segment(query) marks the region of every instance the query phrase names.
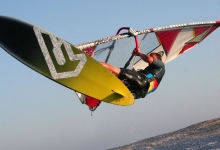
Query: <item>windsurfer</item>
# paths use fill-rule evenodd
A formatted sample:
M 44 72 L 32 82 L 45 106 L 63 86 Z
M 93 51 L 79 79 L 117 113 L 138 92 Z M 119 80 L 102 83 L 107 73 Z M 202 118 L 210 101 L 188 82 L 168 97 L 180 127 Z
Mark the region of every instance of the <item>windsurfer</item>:
M 147 94 L 147 93 L 151 92 L 155 90 L 162 79 L 164 74 L 165 74 L 165 66 L 163 62 L 162 61 L 162 57 L 164 52 L 154 53 L 149 54 L 151 55 L 144 54 L 141 52 L 139 48 L 134 50 L 133 54 L 141 57 L 141 59 L 149 64 L 144 70 L 139 70 L 137 71 L 128 69 L 120 68 L 115 67 L 109 64 L 104 62 L 100 62 L 100 63 L 114 74 L 121 80 L 122 80 L 134 96 L 135 99 L 142 98 L 144 98 Z

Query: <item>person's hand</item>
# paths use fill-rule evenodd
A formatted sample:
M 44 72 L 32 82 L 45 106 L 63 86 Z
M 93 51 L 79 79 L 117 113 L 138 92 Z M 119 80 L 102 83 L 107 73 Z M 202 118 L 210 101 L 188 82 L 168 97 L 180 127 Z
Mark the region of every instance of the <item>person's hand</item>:
M 141 52 L 139 48 L 136 49 L 136 47 L 133 51 L 133 55 L 137 56 L 141 56 L 140 55 Z

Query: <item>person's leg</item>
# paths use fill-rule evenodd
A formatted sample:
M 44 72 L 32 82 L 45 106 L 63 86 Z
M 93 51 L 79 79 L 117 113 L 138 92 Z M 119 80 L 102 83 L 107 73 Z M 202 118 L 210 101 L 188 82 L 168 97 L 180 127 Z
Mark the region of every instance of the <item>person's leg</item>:
M 125 85 L 126 85 L 133 95 L 135 99 L 142 98 L 146 96 L 147 92 L 148 89 L 150 84 L 149 83 L 147 77 L 145 75 L 138 72 L 132 70 L 126 69 L 121 68 L 120 75 L 119 73 L 118 78 L 124 81 Z
M 110 65 L 110 64 L 104 62 L 100 62 L 103 66 L 109 70 L 114 74 L 117 76 L 118 76 L 120 72 L 120 68 L 115 67 Z
M 127 69 L 119 68 L 112 66 L 109 64 L 104 62 L 100 62 L 100 63 L 114 74 L 121 80 L 127 80 L 122 82 L 124 82 L 124 83 L 132 93 L 133 94 L 135 99 L 142 98 L 146 96 L 147 90 L 149 87 L 149 82 L 147 80 L 146 76 L 142 74 L 139 75 L 136 71 L 134 71 Z
M 133 86 L 137 89 L 148 89 L 149 85 L 149 83 L 147 77 L 143 74 L 132 70 L 121 68 L 120 74 L 118 76 L 119 79 L 128 81 L 129 82 L 131 86 Z

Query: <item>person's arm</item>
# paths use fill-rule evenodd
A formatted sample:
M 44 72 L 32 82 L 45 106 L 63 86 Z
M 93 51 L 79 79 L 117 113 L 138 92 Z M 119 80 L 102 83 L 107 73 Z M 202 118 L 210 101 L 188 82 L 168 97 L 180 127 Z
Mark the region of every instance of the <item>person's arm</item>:
M 139 56 L 140 56 L 142 60 L 149 63 L 150 64 L 152 64 L 154 60 L 155 59 L 151 56 L 146 54 L 141 53 L 140 49 L 139 48 L 135 50 L 137 51 L 134 52 L 134 55 Z

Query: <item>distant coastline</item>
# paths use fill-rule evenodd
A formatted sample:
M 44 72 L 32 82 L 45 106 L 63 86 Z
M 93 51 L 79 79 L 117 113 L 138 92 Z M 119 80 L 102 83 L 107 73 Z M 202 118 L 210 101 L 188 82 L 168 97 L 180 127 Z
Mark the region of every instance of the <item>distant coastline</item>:
M 220 118 L 215 118 L 217 119 L 214 119 L 195 124 L 194 124 L 190 126 L 173 132 L 149 138 L 126 145 L 110 149 L 108 150 L 142 150 L 155 149 L 153 150 L 160 149 L 185 149 L 189 148 L 204 149 L 209 149 L 220 148 Z

